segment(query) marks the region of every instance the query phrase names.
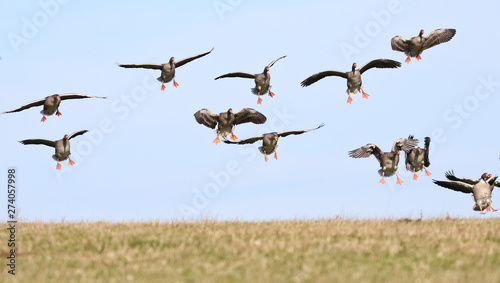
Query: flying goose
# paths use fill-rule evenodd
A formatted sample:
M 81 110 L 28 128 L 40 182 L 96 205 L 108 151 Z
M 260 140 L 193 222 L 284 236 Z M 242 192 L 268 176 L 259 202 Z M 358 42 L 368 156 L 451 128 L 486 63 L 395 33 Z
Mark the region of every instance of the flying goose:
M 433 180 L 434 183 L 442 187 L 469 194 L 472 193 L 475 201 L 473 208 L 473 210 L 477 211 L 481 211 L 481 214 L 485 214 L 484 210 L 489 211 L 498 211 L 491 206 L 491 194 L 495 186 L 500 187 L 500 182 L 496 181 L 498 176 L 492 176 L 491 174 L 483 173 L 479 180 L 468 178 L 459 178 L 455 176 L 453 171 L 446 171 L 445 176 L 449 181 L 443 181 Z
M 425 36 L 423 36 L 424 30 L 420 31 L 418 36 L 408 39 L 401 36 L 396 36 L 391 39 L 391 46 L 393 50 L 398 51 L 404 52 L 407 57 L 405 61 L 407 64 L 411 61 L 410 57 L 416 57 L 417 61 L 421 59 L 420 55 L 423 51 L 441 43 L 447 42 L 451 40 L 456 33 L 456 29 L 438 29 L 432 31 Z
M 408 138 L 409 139 L 401 138 L 395 141 L 392 147 L 391 152 L 383 152 L 376 144 L 372 143 L 367 144 L 357 149 L 353 150 L 348 153 L 350 157 L 355 158 L 366 158 L 373 154 L 377 159 L 380 164 L 381 169 L 379 169 L 379 173 L 382 177 L 379 183 L 385 184 L 384 176 L 391 176 L 395 173 L 397 177 L 397 184 L 402 184 L 403 182 L 399 177 L 397 173 L 400 152 L 401 150 L 405 151 L 410 149 L 414 147 L 418 144 L 418 139 Z
M 244 123 L 251 122 L 255 124 L 263 124 L 267 119 L 264 115 L 257 111 L 251 108 L 244 108 L 234 114 L 231 108 L 226 112 L 223 112 L 219 114 L 216 114 L 205 108 L 196 112 L 194 116 L 197 122 L 206 126 L 213 129 L 218 126 L 217 132 L 217 136 L 213 143 L 217 144 L 220 142 L 219 135 L 223 138 L 226 139 L 229 133 L 231 133 L 231 137 L 230 137 L 233 141 L 237 139 L 233 132 L 233 126 Z
M 393 60 L 387 59 L 374 59 L 364 65 L 359 69 L 356 70 L 357 64 L 353 62 L 351 71 L 347 72 L 343 72 L 339 71 L 331 70 L 320 72 L 312 75 L 301 82 L 301 86 L 304 87 L 308 86 L 328 76 L 338 76 L 347 79 L 347 91 L 348 96 L 347 103 L 351 103 L 352 101 L 351 95 L 357 95 L 361 90 L 363 98 L 368 98 L 369 95 L 365 92 L 362 87 L 362 83 L 361 74 L 368 70 L 372 68 L 397 68 L 401 66 L 401 63 Z
M 19 112 L 26 109 L 37 106 L 43 106 L 43 108 L 40 112 L 43 116 L 40 122 L 44 122 L 46 119 L 45 115 L 49 116 L 54 114 L 54 113 L 58 116 L 62 115 L 58 108 L 62 100 L 73 99 L 96 98 L 101 98 L 105 99 L 106 97 L 93 96 L 81 94 L 73 93 L 66 94 L 61 94 L 63 95 L 56 94 L 49 96 L 45 97 L 44 99 L 36 100 L 10 111 L 2 112 L 5 113 L 10 113 Z
M 214 48 L 213 47 L 210 51 L 200 54 L 193 56 L 177 61 L 175 61 L 174 57 L 171 57 L 168 63 L 162 64 L 119 64 L 120 67 L 127 68 L 137 68 L 154 69 L 161 70 L 161 75 L 156 79 L 162 83 L 161 90 L 165 90 L 165 86 L 164 83 L 167 83 L 173 80 L 174 87 L 177 87 L 179 84 L 175 80 L 175 69 L 182 66 L 187 63 L 204 56 L 212 52 Z
M 412 179 L 417 181 L 418 177 L 415 172 L 420 172 L 423 168 L 425 171 L 425 175 L 428 176 L 432 174 L 426 168 L 430 166 L 429 153 L 430 137 L 424 137 L 424 147 L 423 149 L 419 147 L 415 148 L 405 151 L 405 157 L 406 169 L 409 171 L 413 171 L 414 174 Z M 412 134 L 407 138 L 413 139 Z
M 259 74 L 254 74 L 243 72 L 237 72 L 229 73 L 216 77 L 215 80 L 223 78 L 234 77 L 246 78 L 250 78 L 254 79 L 255 87 L 251 89 L 252 93 L 258 95 L 258 99 L 257 104 L 261 104 L 262 100 L 260 96 L 265 94 L 269 91 L 269 96 L 274 97 L 275 94 L 271 91 L 270 79 L 271 77 L 268 72 L 275 62 L 287 56 L 285 55 L 274 60 L 265 67 L 263 72 Z
M 82 135 L 89 130 L 82 130 L 73 133 L 70 136 L 66 135 L 60 140 L 55 141 L 43 139 L 28 139 L 20 141 L 23 145 L 38 144 L 49 146 L 55 148 L 55 153 L 52 158 L 58 162 L 56 168 L 58 171 L 62 167 L 59 161 L 63 161 L 69 158 L 68 164 L 72 166 L 76 163 L 70 159 L 70 145 L 69 140 L 77 136 Z
M 298 135 L 307 132 L 311 131 L 316 130 L 324 126 L 324 123 L 315 128 L 307 130 L 302 130 L 288 131 L 279 133 L 275 132 L 263 134 L 264 135 L 249 138 L 241 140 L 237 142 L 226 140 L 223 142 L 230 144 L 250 144 L 260 140 L 264 141 L 263 142 L 261 147 L 259 147 L 259 151 L 265 156 L 265 161 L 269 161 L 268 160 L 267 154 L 271 154 L 274 150 L 274 158 L 278 160 L 276 149 L 279 136 L 280 137 L 285 137 L 289 135 Z

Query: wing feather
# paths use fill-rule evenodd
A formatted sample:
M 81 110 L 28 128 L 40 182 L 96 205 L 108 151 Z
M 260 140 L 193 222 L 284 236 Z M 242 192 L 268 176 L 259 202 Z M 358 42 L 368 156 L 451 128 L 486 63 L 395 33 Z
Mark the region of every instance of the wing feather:
M 456 29 L 438 29 L 432 31 L 425 36 L 425 40 L 423 44 L 423 48 L 424 50 L 432 47 L 439 44 L 450 41 L 456 33 Z
M 162 64 L 119 64 L 120 67 L 127 68 L 139 68 L 152 69 L 156 69 L 161 70 L 163 66 Z
M 178 67 L 180 67 L 185 64 L 199 58 L 207 55 L 212 52 L 214 48 L 213 47 L 210 51 L 193 56 L 186 58 L 183 59 L 175 62 L 176 69 Z
M 195 120 L 200 124 L 202 124 L 208 127 L 213 129 L 215 128 L 217 124 L 219 119 L 219 115 L 215 113 L 214 113 L 208 109 L 205 108 L 198 111 L 194 114 Z
M 308 86 L 328 76 L 337 76 L 348 79 L 347 78 L 347 74 L 348 73 L 339 71 L 331 70 L 327 70 L 329 71 L 325 71 L 314 74 L 307 78 L 301 82 L 301 86 L 304 87 Z
M 244 123 L 251 122 L 255 124 L 262 124 L 266 122 L 267 118 L 261 113 L 251 108 L 244 108 L 234 114 L 235 116 L 235 125 Z
M 312 129 L 306 130 L 301 130 L 289 131 L 278 133 L 278 136 L 281 137 L 285 137 L 289 135 L 296 135 L 303 134 L 303 133 L 316 130 L 324 126 L 325 126 L 324 122 L 317 127 Z
M 361 67 L 359 70 L 361 74 L 368 70 L 372 68 L 397 68 L 401 67 L 401 63 L 397 61 L 388 59 L 375 59 L 370 61 Z

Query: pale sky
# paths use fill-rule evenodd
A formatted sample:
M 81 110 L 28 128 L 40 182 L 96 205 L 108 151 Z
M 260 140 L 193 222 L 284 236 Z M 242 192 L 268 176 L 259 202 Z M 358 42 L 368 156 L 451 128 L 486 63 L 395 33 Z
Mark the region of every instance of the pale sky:
M 7 111 L 55 93 L 83 93 L 107 98 L 62 101 L 60 108 L 62 116 L 50 116 L 41 124 L 40 107 L 0 116 L 2 182 L 7 183 L 7 169 L 17 168 L 19 217 L 27 221 L 104 220 L 108 221 L 201 218 L 259 220 L 332 217 L 339 216 L 358 218 L 439 217 L 497 217 L 498 212 L 481 216 L 472 210 L 472 196 L 437 187 L 431 179 L 444 180 L 444 171 L 453 170 L 458 177 L 478 178 L 483 173 L 499 174 L 499 136 L 490 123 L 496 121 L 500 77 L 494 49 L 500 44 L 497 34 L 499 2 L 490 0 L 479 5 L 463 2 L 409 1 L 239 1 L 219 0 L 166 3 L 162 1 L 106 1 L 98 5 L 80 1 L 40 0 L 36 1 L 3 1 L 0 5 L 0 70 L 1 111 Z M 246 124 L 236 126 L 235 134 L 241 139 L 268 132 L 309 129 L 325 123 L 325 127 L 306 134 L 281 138 L 277 150 L 279 159 L 266 162 L 258 150 L 260 142 L 243 146 L 213 143 L 214 131 L 195 122 L 193 114 L 204 107 L 218 113 L 231 108 L 236 111 L 249 106 L 268 116 L 264 125 Z M 404 183 L 396 186 L 396 177 L 387 177 L 385 185 L 379 184 L 378 163 L 375 158 L 351 159 L 346 153 L 368 143 L 375 143 L 388 152 L 394 141 L 410 134 L 423 141 L 425 136 L 431 137 L 430 178 L 421 173 L 415 182 L 401 159 L 398 172 Z M 326 70 L 348 71 L 354 61 L 360 66 L 375 58 L 386 58 L 403 62 L 400 69 L 372 69 L 363 74 L 363 88 L 371 96 L 366 100 L 357 95 L 351 105 L 346 103 L 346 80 L 330 76 L 306 88 L 299 86 L 302 80 L 315 73 Z M 390 41 L 393 36 L 413 37 L 423 28 L 426 33 L 439 28 L 454 28 L 458 31 L 453 39 L 423 52 L 421 62 L 414 59 L 406 65 L 404 53 L 391 50 Z M 178 68 L 176 74 L 177 88 L 168 83 L 165 91 L 160 91 L 159 71 L 119 68 L 120 63 L 166 63 L 172 55 L 178 60 L 208 51 L 214 46 L 213 53 Z M 71 140 L 73 167 L 63 160 L 61 170 L 55 171 L 54 149 L 40 145 L 22 145 L 18 141 L 31 138 L 60 139 L 66 134 L 85 129 L 90 132 Z M 235 78 L 213 80 L 219 75 L 237 71 L 260 73 L 269 62 L 287 54 L 270 69 L 273 98 L 265 95 L 261 106 L 250 90 L 254 85 L 251 79 Z M 493 195 L 493 207 L 500 208 L 500 201 Z

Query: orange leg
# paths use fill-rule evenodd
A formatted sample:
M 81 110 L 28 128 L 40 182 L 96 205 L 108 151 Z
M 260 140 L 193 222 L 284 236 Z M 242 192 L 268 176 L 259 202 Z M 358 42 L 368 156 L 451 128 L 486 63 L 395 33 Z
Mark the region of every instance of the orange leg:
M 231 139 L 234 141 L 238 139 L 234 134 L 232 128 L 231 130 Z
M 45 122 L 46 118 L 46 117 L 44 114 L 41 120 L 41 122 Z
M 264 153 L 266 163 L 268 160 L 268 158 L 265 150 L 263 151 Z
M 416 57 L 417 61 L 421 60 L 420 54 L 419 53 Z
M 350 95 L 350 91 L 348 88 L 348 96 L 347 103 L 351 104 L 351 103 L 353 100 Z
M 216 139 L 214 139 L 213 143 L 215 143 L 217 145 L 220 141 L 219 137 L 220 131 L 219 132 L 218 130 Z
M 413 173 L 414 171 L 413 180 L 417 180 L 418 178 L 417 173 L 416 175 L 415 170 L 414 168 Z
M 62 114 L 63 113 L 59 112 L 58 108 L 56 114 L 57 116 L 61 116 Z
M 362 87 L 360 87 L 360 88 L 362 92 L 362 97 L 367 99 L 369 96 L 370 95 L 365 92 L 364 91 Z
M 494 212 L 499 210 L 498 209 L 494 209 L 491 205 L 485 210 L 490 211 Z
M 474 210 L 476 208 L 476 204 L 475 203 L 472 209 Z
M 423 167 L 425 171 L 425 175 L 427 176 L 430 176 L 431 174 L 426 168 L 424 165 Z
M 56 170 L 60 170 L 62 166 L 61 165 L 59 162 L 59 159 L 57 159 L 57 161 Z
M 277 161 L 278 158 L 277 153 L 275 148 L 275 152 L 274 157 Z
M 162 81 L 161 91 L 164 91 L 166 87 L 165 88 L 164 81 Z
M 72 166 L 76 163 L 75 162 L 71 160 L 72 159 L 68 156 L 69 161 L 68 162 L 69 165 Z
M 396 171 L 395 173 L 397 177 L 397 182 L 396 183 L 401 185 L 403 182 L 399 177 Z
M 408 56 L 405 61 L 407 63 L 409 63 L 411 61 L 409 53 Z
M 269 96 L 274 97 L 275 95 L 271 90 L 269 87 L 268 92 Z
M 173 83 L 174 87 L 178 87 L 180 85 L 174 80 L 176 79 L 173 79 Z
M 386 182 L 384 178 L 385 173 L 383 171 L 382 178 L 379 182 L 379 183 L 383 184 L 387 183 Z
M 262 102 L 262 100 L 260 96 L 260 91 L 258 94 L 258 99 L 257 104 L 261 104 Z

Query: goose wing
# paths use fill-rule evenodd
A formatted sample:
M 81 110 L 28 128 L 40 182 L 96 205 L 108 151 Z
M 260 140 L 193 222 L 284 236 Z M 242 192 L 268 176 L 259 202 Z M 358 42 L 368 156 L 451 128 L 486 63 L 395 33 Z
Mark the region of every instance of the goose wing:
M 175 62 L 176 69 L 178 67 L 180 67 L 185 64 L 199 58 L 207 55 L 212 52 L 214 48 L 213 47 L 210 51 L 193 56 L 186 58 L 183 59 Z
M 396 68 L 401 67 L 401 63 L 397 61 L 388 59 L 375 59 L 370 61 L 361 67 L 359 70 L 361 74 L 368 70 L 372 68 Z
M 282 56 L 274 60 L 267 65 L 267 67 L 271 68 L 274 64 L 275 63 L 279 60 L 284 58 L 287 57 L 286 55 L 284 56 Z
M 32 144 L 39 145 L 45 145 L 51 147 L 55 147 L 55 141 L 44 139 L 25 139 L 27 140 L 18 141 L 24 145 L 28 145 Z
M 296 135 L 303 134 L 303 133 L 316 130 L 326 125 L 323 123 L 318 126 L 318 127 L 311 129 L 307 130 L 303 130 L 287 131 L 279 133 L 278 134 L 279 137 L 285 137 L 289 135 Z
M 267 118 L 261 113 L 251 108 L 244 108 L 234 114 L 235 118 L 235 125 L 244 123 L 251 122 L 255 124 L 262 124 L 266 122 Z
M 423 44 L 423 48 L 424 50 L 432 47 L 441 43 L 447 42 L 451 40 L 456 33 L 456 29 L 438 29 L 432 31 L 425 36 L 425 40 Z
M 71 134 L 68 139 L 71 139 L 77 136 L 82 135 L 87 132 L 89 131 L 87 130 L 80 130 L 82 131 L 78 131 Z
M 398 35 L 398 36 L 393 37 L 391 40 L 391 46 L 392 50 L 408 53 L 410 45 L 411 40 Z
M 327 70 L 329 71 L 325 71 L 314 74 L 307 78 L 301 82 L 301 86 L 304 87 L 308 86 L 328 76 L 337 76 L 348 79 L 347 78 L 347 74 L 348 73 L 339 71 L 331 70 Z
M 198 111 L 194 114 L 195 120 L 200 124 L 202 124 L 208 127 L 213 129 L 215 128 L 217 124 L 219 119 L 219 115 L 215 113 L 214 113 L 208 109 L 205 108 Z
M 7 111 L 2 113 L 10 113 L 19 112 L 23 110 L 25 110 L 29 108 L 37 106 L 41 106 L 44 105 L 46 98 L 38 100 L 34 101 L 33 101 L 29 103 L 19 107 L 13 110 Z

